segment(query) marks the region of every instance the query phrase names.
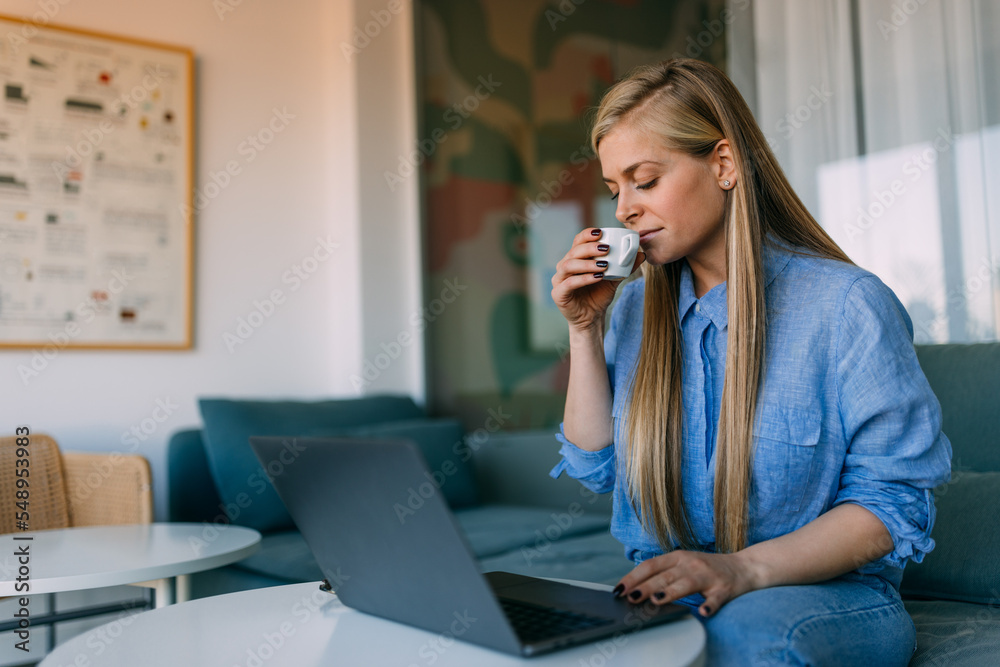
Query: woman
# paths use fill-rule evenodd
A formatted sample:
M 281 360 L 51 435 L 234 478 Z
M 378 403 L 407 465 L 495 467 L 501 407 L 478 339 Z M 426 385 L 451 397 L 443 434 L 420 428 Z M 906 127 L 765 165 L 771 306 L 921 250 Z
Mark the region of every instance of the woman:
M 915 358 L 910 318 L 894 295 L 876 276 L 855 266 L 809 214 L 788 183 L 740 94 L 721 71 L 701 61 L 678 59 L 638 69 L 605 94 L 591 137 L 621 222 L 640 233 L 642 278 L 625 285 L 605 333 L 605 314 L 620 283 L 602 280 L 607 250 L 595 228 L 582 231 L 557 267 L 551 295 L 569 324 L 571 344 L 570 378 L 561 440 L 563 458 L 552 476 L 565 471 L 596 492 L 614 491 L 613 532 L 637 567 L 619 582 L 614 593 L 634 601 L 688 605 L 706 625 L 709 661 L 717 664 L 906 665 L 915 649 L 915 631 L 897 593 L 904 565 L 932 550 L 933 499 L 929 490 L 950 478 L 951 446 L 940 430 L 940 408 Z

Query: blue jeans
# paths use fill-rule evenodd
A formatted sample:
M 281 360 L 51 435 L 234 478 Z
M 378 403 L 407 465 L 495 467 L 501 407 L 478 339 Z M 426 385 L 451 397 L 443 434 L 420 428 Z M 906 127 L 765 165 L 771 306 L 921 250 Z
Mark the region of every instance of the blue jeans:
M 696 609 L 704 600 L 700 594 L 676 601 L 692 609 L 692 613 L 702 622 L 707 633 L 706 662 L 707 666 L 769 665 L 890 667 L 907 665 L 916 647 L 914 625 L 895 589 L 881 578 L 850 573 L 819 584 L 775 587 L 751 592 L 731 600 L 709 618 L 702 617 Z

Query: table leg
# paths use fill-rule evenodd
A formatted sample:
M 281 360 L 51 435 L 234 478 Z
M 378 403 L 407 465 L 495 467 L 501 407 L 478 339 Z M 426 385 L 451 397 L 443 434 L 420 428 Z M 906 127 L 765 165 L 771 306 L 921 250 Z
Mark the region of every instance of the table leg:
M 185 574 L 183 575 L 179 575 L 175 578 L 176 582 L 176 603 L 180 603 L 185 602 L 191 599 L 191 588 L 190 575 Z
M 56 647 L 56 624 L 49 625 L 47 648 L 47 652 L 51 652 Z M 49 605 L 49 612 L 56 613 L 56 593 L 51 593 L 47 595 Z
M 155 594 L 155 608 L 162 608 L 174 604 L 176 600 L 176 581 L 173 577 L 161 579 L 156 581 L 154 586 Z

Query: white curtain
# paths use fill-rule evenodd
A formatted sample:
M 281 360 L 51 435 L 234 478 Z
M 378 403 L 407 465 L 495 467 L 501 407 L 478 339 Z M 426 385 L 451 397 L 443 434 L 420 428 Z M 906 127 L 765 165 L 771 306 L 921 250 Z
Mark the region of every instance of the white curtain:
M 816 218 L 857 264 L 874 272 L 893 289 L 911 315 L 917 343 L 995 341 L 1000 331 L 1000 191 L 996 183 L 1000 158 L 1000 2 L 980 0 L 755 0 L 732 32 L 730 53 L 739 54 L 740 83 L 791 182 Z M 735 12 L 745 0 L 732 0 Z M 750 66 L 756 76 L 744 76 Z

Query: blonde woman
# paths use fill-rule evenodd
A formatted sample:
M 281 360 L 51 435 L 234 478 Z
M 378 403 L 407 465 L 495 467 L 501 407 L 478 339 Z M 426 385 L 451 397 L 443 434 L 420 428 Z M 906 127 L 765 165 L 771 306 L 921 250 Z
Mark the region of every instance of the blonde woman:
M 811 216 L 791 188 L 742 97 L 722 71 L 699 61 L 678 59 L 638 69 L 606 93 L 591 136 L 621 224 L 640 233 L 642 278 L 625 285 L 605 331 L 605 315 L 620 283 L 602 280 L 607 249 L 595 228 L 582 231 L 557 267 L 551 295 L 570 325 L 571 367 L 564 421 L 559 434 L 563 459 L 551 474 L 566 472 L 596 492 L 614 492 L 613 533 L 637 567 L 619 582 L 614 593 L 632 601 L 687 604 L 706 627 L 710 664 L 906 665 L 915 649 L 915 631 L 897 592 L 905 563 L 930 552 L 934 507 L 930 489 L 950 478 L 951 445 L 940 429 L 940 408 L 914 356 L 911 321 L 892 291 L 874 275 L 854 265 Z

